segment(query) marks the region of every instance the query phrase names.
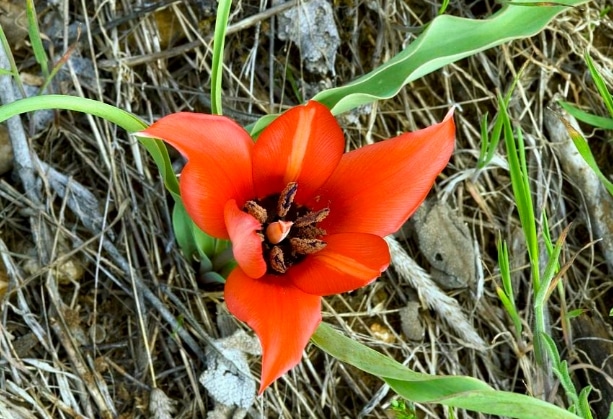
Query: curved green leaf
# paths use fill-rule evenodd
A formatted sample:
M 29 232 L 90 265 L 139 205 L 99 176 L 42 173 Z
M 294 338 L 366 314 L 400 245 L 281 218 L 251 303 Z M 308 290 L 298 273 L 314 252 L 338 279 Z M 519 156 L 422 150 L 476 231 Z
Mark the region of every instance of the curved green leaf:
M 25 113 L 40 110 L 52 110 L 59 109 L 76 111 L 85 113 L 100 117 L 119 126 L 127 131 L 131 133 L 145 129 L 148 125 L 134 115 L 117 107 L 94 100 L 80 97 L 63 95 L 43 95 L 39 96 L 25 98 L 0 106 L 0 122 L 4 121 L 14 116 Z
M 404 50 L 381 66 L 367 74 L 344 86 L 323 91 L 313 98 L 329 107 L 335 115 L 379 99 L 386 99 L 395 96 L 403 86 L 444 66 L 484 50 L 515 39 L 533 36 L 543 29 L 554 17 L 571 6 L 575 6 L 588 2 L 584 0 L 563 0 L 554 2 L 536 3 L 524 0 L 515 0 L 489 19 L 481 20 L 463 18 L 446 15 L 436 17 L 421 35 Z
M 133 114 L 108 104 L 94 100 L 80 97 L 63 95 L 44 95 L 21 99 L 11 103 L 0 106 L 0 123 L 14 116 L 29 112 L 47 109 L 53 110 L 58 109 L 76 111 L 100 117 L 124 129 L 129 133 L 134 133 L 145 129 L 148 125 Z M 176 201 L 180 201 L 178 182 L 171 165 L 167 150 L 163 142 L 158 140 L 139 138 L 140 142 L 151 154 L 163 177 L 165 185 Z
M 330 325 L 322 323 L 311 338 L 312 342 L 323 350 L 339 360 L 379 377 L 401 396 L 413 402 L 424 403 L 436 403 L 491 414 L 526 419 L 577 419 L 577 416 L 552 404 L 525 395 L 495 390 L 487 384 L 474 378 L 462 376 L 436 376 L 415 372 L 388 357 L 365 346 L 333 330 Z

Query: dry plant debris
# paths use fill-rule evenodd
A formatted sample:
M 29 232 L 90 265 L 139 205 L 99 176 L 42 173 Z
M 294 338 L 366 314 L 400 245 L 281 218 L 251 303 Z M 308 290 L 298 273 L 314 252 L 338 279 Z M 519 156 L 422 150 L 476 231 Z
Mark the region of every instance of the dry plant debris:
M 0 290 L 6 284 L 5 296 L 0 296 L 0 416 L 10 418 L 203 418 L 211 411 L 228 418 L 236 411 L 221 407 L 198 380 L 207 367 L 207 351 L 239 325 L 218 308 L 223 299 L 222 288 L 202 283 L 193 264 L 179 253 L 172 236 L 169 200 L 151 161 L 134 139 L 109 123 L 73 112 L 57 112 L 39 124 L 24 117 L 8 126 L 11 136 L 21 136 L 19 149 L 13 150 L 18 166 L 0 176 Z M 581 186 L 587 171 L 577 178 L 567 166 L 557 144 L 566 141 L 548 118 L 547 107 L 556 94 L 599 115 L 606 115 L 581 59 L 587 49 L 609 84 L 613 87 L 613 15 L 605 0 L 595 0 L 580 8 L 568 10 L 539 35 L 481 53 L 414 82 L 393 99 L 357 111 L 342 120 L 352 148 L 439 121 L 451 104 L 457 104 L 458 147 L 433 196 L 452 209 L 477 245 L 478 262 L 473 279 L 465 288 L 443 291 L 433 282 L 425 286 L 430 265 L 411 235 L 389 239 L 397 257 L 416 268 L 405 278 L 399 263 L 372 286 L 359 291 L 326 299 L 323 316 L 351 337 L 422 372 L 469 375 L 486 381 L 495 388 L 542 396 L 562 406 L 567 402 L 554 377 L 541 373 L 531 350 L 529 329 L 517 339 L 494 289 L 500 284 L 495 243 L 499 236 L 509 242 L 516 294 L 522 320 L 529 325 L 533 315 L 529 301 L 531 286 L 503 148 L 483 171 L 475 171 L 480 145 L 479 122 L 485 113 L 496 114 L 496 92 L 506 92 L 514 78 L 519 79 L 509 108 L 513 122 L 521 126 L 527 142 L 529 167 L 537 212 L 546 211 L 554 240 L 567 225 L 574 222 L 562 253 L 562 264 L 573 259 L 549 305 L 550 332 L 571 368 L 578 387 L 594 385 L 593 406 L 597 417 L 605 417 L 612 399 L 611 325 L 608 316 L 613 300 L 612 264 L 595 232 L 598 222 L 610 222 L 611 206 L 595 218 L 594 201 Z M 205 0 L 142 2 L 35 1 L 47 54 L 55 61 L 72 47 L 72 56 L 50 87 L 50 92 L 86 96 L 117 105 L 150 120 L 180 110 L 209 112 L 210 48 L 216 3 Z M 225 112 L 244 124 L 297 103 L 322 87 L 344 84 L 397 53 L 436 14 L 438 4 L 401 0 L 358 2 L 334 1 L 333 16 L 340 40 L 333 72 L 316 74 L 301 57 L 300 44 L 279 37 L 279 14 L 298 2 L 267 8 L 264 3 L 245 1 L 234 4 L 224 63 Z M 390 417 L 395 395 L 380 381 L 332 359 L 310 346 L 302 363 L 241 413 L 251 417 Z M 13 53 L 23 80 L 34 80 L 41 75 L 20 25 L 11 30 Z M 612 133 L 582 126 L 603 173 L 613 174 Z M 498 8 L 497 2 L 451 2 L 448 14 L 480 18 Z M 21 2 L 0 1 L 0 22 L 20 13 Z M 418 417 L 447 417 L 448 409 L 417 405 Z M 70 260 L 84 271 L 65 280 L 58 274 Z M 2 101 L 16 93 L 3 76 Z M 439 307 L 452 307 L 465 329 Z M 245 356 L 253 370 L 259 371 L 259 356 Z M 433 305 L 427 289 L 448 305 Z M 484 417 L 459 410 L 454 417 Z M 575 318 L 570 314 L 578 308 L 584 313 Z

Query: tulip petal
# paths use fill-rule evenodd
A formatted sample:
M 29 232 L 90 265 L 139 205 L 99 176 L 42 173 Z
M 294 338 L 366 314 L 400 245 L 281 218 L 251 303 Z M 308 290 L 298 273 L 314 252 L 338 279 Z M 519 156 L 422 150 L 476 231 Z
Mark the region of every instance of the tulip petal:
M 257 196 L 261 198 L 281 191 L 290 182 L 298 182 L 298 189 L 296 197 L 298 202 L 311 196 L 327 179 L 333 172 L 341 158 L 345 144 L 343 133 L 335 118 L 325 106 L 313 100 L 304 105 L 297 106 L 283 113 L 262 132 L 257 141 L 254 150 L 254 180 Z
M 266 272 L 267 266 L 263 256 L 262 241 L 262 236 L 257 232 L 262 230 L 262 224 L 251 215 L 240 210 L 235 200 L 231 200 L 226 203 L 224 213 L 225 221 L 232 245 L 232 252 L 237 263 L 248 276 L 255 278 L 262 277 Z
M 182 172 L 180 179 L 180 191 L 186 210 L 197 226 L 211 236 L 222 238 L 229 238 L 224 219 L 224 204 L 231 199 L 235 199 L 240 206 L 254 195 L 251 158 L 254 144 L 248 133 L 231 119 L 221 116 L 182 112 L 171 114 L 162 118 L 137 135 L 161 139 L 175 148 L 185 156 L 188 161 Z
M 397 231 L 424 200 L 438 175 L 447 165 L 453 150 L 455 141 L 455 125 L 450 111 L 443 122 L 418 131 L 409 133 L 346 153 L 334 173 L 313 199 L 310 206 L 315 209 L 326 207 L 330 208 L 330 215 L 319 224 L 329 233 L 358 232 L 375 234 L 383 237 Z
M 263 352 L 262 367 L 262 374 L 259 393 L 261 394 L 271 383 L 300 362 L 302 353 L 310 338 L 321 321 L 321 297 L 307 294 L 292 285 L 285 276 L 268 275 L 256 280 L 248 276 L 238 267 L 230 273 L 225 286 L 225 298 L 228 309 L 235 316 L 246 323 L 255 331 L 261 343 Z
M 322 239 L 328 244 L 324 249 L 309 256 L 304 260 L 289 269 L 287 274 L 296 287 L 307 293 L 323 296 L 346 292 L 365 286 L 377 278 L 389 266 L 390 260 L 389 248 L 385 241 L 379 236 L 361 233 L 330 234 Z

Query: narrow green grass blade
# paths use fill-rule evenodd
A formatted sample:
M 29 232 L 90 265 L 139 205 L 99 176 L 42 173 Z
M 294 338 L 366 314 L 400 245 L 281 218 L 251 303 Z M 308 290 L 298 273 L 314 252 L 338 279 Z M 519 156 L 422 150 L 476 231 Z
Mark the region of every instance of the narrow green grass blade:
M 604 80 L 596 68 L 589 54 L 586 51 L 585 56 L 585 60 L 591 75 L 593 79 L 598 91 L 604 102 L 608 110 L 611 117 L 613 118 L 613 98 L 609 92 L 607 88 Z
M 443 1 L 437 13 L 437 15 L 443 15 L 447 9 L 447 8 L 449 4 L 449 0 L 443 0 Z
M 212 69 L 211 82 L 211 113 L 221 115 L 222 113 L 222 86 L 223 64 L 223 56 L 227 26 L 232 3 L 231 0 L 220 0 L 217 7 L 213 45 Z
M 17 85 L 22 97 L 26 97 L 26 95 L 23 84 L 19 75 L 19 71 L 18 69 L 5 33 L 1 25 L 0 26 L 0 42 L 2 46 L 9 61 L 10 69 L 2 69 L 3 74 L 12 75 L 14 81 Z
M 535 308 L 539 308 L 544 307 L 553 287 L 552 286 L 552 282 L 556 273 L 559 269 L 559 257 L 570 227 L 570 224 L 560 235 L 554 247 L 549 256 L 548 261 L 541 279 L 542 279 L 542 283 L 535 296 Z
M 513 323 L 517 339 L 521 337 L 523 329 L 521 319 L 518 313 L 515 302 L 514 292 L 511 280 L 509 257 L 507 245 L 504 241 L 499 239 L 497 244 L 498 250 L 498 261 L 503 288 L 501 289 L 497 287 L 496 291 L 501 301 Z
M 503 289 L 496 287 L 496 292 L 500 300 L 512 321 L 516 338 L 517 340 L 521 337 L 522 328 L 521 323 L 521 319 L 516 309 L 514 301 L 513 301 L 505 294 Z
M 522 133 L 519 129 L 514 134 L 506 108 L 506 101 L 499 97 L 499 117 L 502 118 L 505 144 L 507 151 L 507 156 L 512 187 L 520 220 L 525 237 L 531 265 L 532 279 L 535 290 L 540 289 L 540 279 L 538 263 L 539 262 L 538 241 L 534 211 L 526 162 L 525 157 L 525 152 Z
M 613 195 L 613 184 L 601 171 L 597 163 L 585 138 L 564 118 L 560 117 L 578 151 L 588 165 L 594 172 L 602 182 L 604 186 L 611 195 Z
M 36 12 L 33 0 L 26 0 L 26 12 L 28 23 L 28 31 L 31 44 L 37 63 L 40 65 L 42 74 L 45 79 L 49 77 L 48 62 L 48 58 L 43 45 L 38 24 Z
M 481 139 L 480 152 L 477 164 L 477 168 L 480 169 L 484 168 L 488 163 L 492 160 L 487 157 L 489 157 L 490 143 L 491 145 L 490 137 L 488 131 L 488 114 L 486 113 L 481 120 L 480 127 L 480 135 Z
M 613 118 L 608 118 L 595 115 L 584 111 L 576 107 L 568 102 L 561 101 L 557 103 L 559 103 L 563 109 L 578 120 L 588 124 L 595 127 L 608 130 L 613 130 Z
M 554 253 L 554 246 L 553 242 L 551 238 L 550 230 L 547 216 L 544 210 L 542 216 L 542 229 L 544 241 L 545 246 L 549 257 L 551 258 Z M 559 260 L 556 258 L 555 272 L 558 272 L 560 269 Z

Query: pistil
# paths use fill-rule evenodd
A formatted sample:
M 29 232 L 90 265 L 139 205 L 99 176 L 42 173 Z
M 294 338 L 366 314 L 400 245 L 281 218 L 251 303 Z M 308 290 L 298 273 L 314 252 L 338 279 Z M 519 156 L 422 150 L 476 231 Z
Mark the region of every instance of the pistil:
M 291 227 L 294 223 L 290 221 L 277 221 L 269 224 L 266 228 L 266 237 L 271 244 L 277 244 L 284 240 L 288 236 L 290 232 Z

